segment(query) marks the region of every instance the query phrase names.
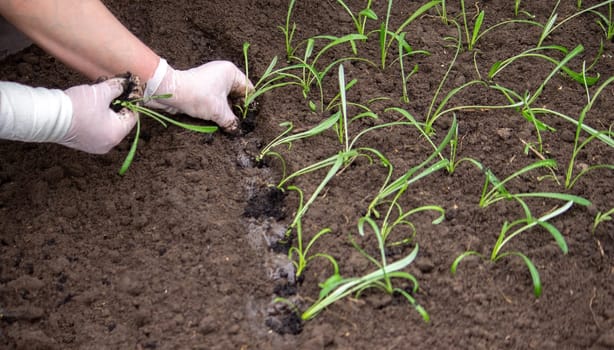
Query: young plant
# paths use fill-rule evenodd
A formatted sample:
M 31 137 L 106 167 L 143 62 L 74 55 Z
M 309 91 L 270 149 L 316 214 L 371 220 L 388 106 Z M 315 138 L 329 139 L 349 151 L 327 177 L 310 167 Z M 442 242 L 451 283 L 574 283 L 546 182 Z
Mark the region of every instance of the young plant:
M 596 215 L 593 222 L 592 229 L 592 233 L 595 234 L 595 232 L 598 226 L 602 223 L 607 221 L 611 221 L 613 220 L 614 212 L 614 207 L 607 211 L 608 212 L 603 212 L 599 211 Z
M 137 119 L 135 135 L 129 151 L 119 171 L 119 175 L 124 175 L 132 163 L 135 156 L 140 134 L 140 119 L 139 115 L 145 115 L 159 122 L 166 128 L 168 124 L 172 124 L 188 130 L 203 133 L 212 133 L 218 130 L 218 126 L 206 126 L 186 124 L 165 116 L 151 109 L 141 106 L 142 98 L 130 100 L 116 100 L 112 103 L 128 109 L 137 114 Z M 160 95 L 158 96 L 154 96 L 151 98 L 170 98 L 170 95 Z
M 299 140 L 315 136 L 333 127 L 337 122 L 340 116 L 340 113 L 335 113 L 315 126 L 299 133 L 291 134 L 291 133 L 294 128 L 292 122 L 284 122 L 279 125 L 287 129 L 284 131 L 267 144 L 266 146 L 262 148 L 258 156 L 256 156 L 256 161 L 260 162 L 267 156 L 274 156 L 281 159 L 283 163 L 283 157 L 277 152 L 273 151 L 273 148 L 284 144 L 291 148 L 292 143 Z M 285 179 L 285 169 L 283 176 Z
M 378 20 L 377 14 L 371 9 L 372 0 L 368 0 L 366 7 L 359 12 L 355 15 L 349 7 L 345 3 L 343 0 L 336 0 L 344 9 L 348 13 L 352 20 L 356 29 L 358 34 L 365 35 L 366 23 L 368 19 L 373 20 Z
M 522 168 L 500 181 L 491 170 L 484 167 L 481 163 L 477 162 L 473 163 L 485 174 L 485 180 L 479 202 L 480 208 L 485 208 L 501 200 L 516 200 L 523 208 L 527 217 L 531 217 L 530 210 L 522 198 L 549 198 L 567 201 L 585 206 L 591 205 L 589 201 L 581 197 L 569 194 L 552 192 L 539 192 L 517 193 L 512 193 L 507 190 L 505 186 L 507 183 L 517 178 L 530 171 L 540 168 L 544 168 L 553 173 L 557 163 L 551 159 L 546 159 L 537 161 Z
M 567 169 L 565 177 L 565 188 L 572 188 L 578 180 L 581 177 L 590 171 L 597 169 L 607 169 L 614 170 L 614 164 L 601 164 L 588 166 L 578 174 L 574 176 L 575 162 L 580 152 L 590 143 L 596 139 L 604 140 L 610 147 L 614 147 L 614 133 L 611 129 L 604 131 L 599 131 L 591 132 L 592 128 L 588 130 L 590 135 L 584 141 L 580 142 L 581 131 L 588 129 L 583 127 L 585 124 L 585 118 L 597 99 L 607 86 L 614 82 L 614 76 L 606 80 L 603 84 L 599 86 L 592 98 L 588 92 L 588 85 L 586 89 L 588 97 L 588 102 L 582 110 L 576 124 L 576 130 L 574 140 L 574 146 Z
M 296 271 L 296 278 L 298 279 L 303 273 L 309 262 L 317 258 L 323 258 L 328 260 L 332 264 L 334 271 L 334 275 L 339 275 L 339 268 L 337 262 L 330 254 L 322 253 L 317 253 L 310 255 L 310 251 L 314 244 L 323 236 L 331 232 L 332 231 L 328 228 L 323 229 L 313 236 L 305 246 L 301 222 L 300 220 L 295 224 L 296 232 L 296 245 L 294 245 L 289 249 L 288 254 L 289 259 L 294 264 Z M 298 212 L 302 211 L 303 205 L 303 192 L 297 187 L 289 185 L 288 190 L 296 191 L 299 195 L 299 205 Z
M 521 0 L 514 0 L 514 15 L 517 16 L 518 16 L 520 7 Z
M 602 29 L 604 33 L 606 40 L 611 41 L 614 37 L 614 25 L 613 6 L 612 1 L 609 1 L 607 11 L 607 15 L 595 10 L 591 11 L 593 13 L 597 15 L 598 19 L 597 23 Z
M 424 308 L 418 304 L 413 296 L 403 288 L 393 286 L 393 280 L 399 279 L 409 282 L 411 286 L 411 293 L 415 293 L 418 289 L 418 283 L 415 277 L 409 273 L 401 270 L 410 265 L 416 258 L 418 251 L 418 245 L 407 255 L 403 258 L 391 263 L 387 261 L 385 243 L 378 226 L 374 221 L 368 218 L 360 218 L 358 226 L 358 231 L 362 237 L 365 233 L 365 222 L 376 235 L 380 255 L 379 260 L 371 256 L 362 248 L 352 240 L 353 246 L 377 266 L 376 270 L 361 277 L 343 278 L 339 275 L 334 276 L 321 285 L 321 290 L 318 300 L 305 310 L 301 315 L 302 320 L 308 320 L 313 318 L 330 305 L 350 295 L 358 297 L 367 289 L 375 288 L 390 294 L 400 293 L 416 309 L 425 322 L 429 322 L 430 317 Z
M 513 24 L 527 24 L 532 26 L 536 26 L 543 29 L 543 24 L 533 20 L 534 16 L 524 11 L 520 11 L 526 14 L 530 19 L 515 19 L 505 20 L 497 23 L 481 31 L 481 25 L 484 23 L 480 23 L 480 28 L 476 29 L 475 24 L 471 37 L 472 39 L 468 41 L 473 43 L 474 46 L 481 38 L 489 33 L 494 30 L 502 26 Z M 477 19 L 476 22 L 477 25 Z
M 366 216 L 371 217 L 379 218 L 380 214 L 377 209 L 377 206 L 386 202 L 387 198 L 393 195 L 397 195 L 404 192 L 411 184 L 439 170 L 444 169 L 448 166 L 449 160 L 445 159 L 441 156 L 443 151 L 453 137 L 457 126 L 456 118 L 454 118 L 450 129 L 446 136 L 430 155 L 424 161 L 410 169 L 391 183 L 389 183 L 390 176 L 388 177 L 380 190 L 373 199 L 368 207 Z M 410 120 L 406 123 L 413 124 L 416 120 L 406 111 L 396 107 L 391 109 L 399 112 Z M 438 161 L 433 163 L 433 160 L 438 157 L 442 158 Z
M 585 13 L 593 11 L 600 7 L 612 4 L 612 0 L 607 0 L 597 4 L 584 9 L 573 14 L 562 20 L 555 25 L 556 20 L 558 15 L 556 12 L 560 3 L 560 0 L 558 0 L 549 17 L 546 23 L 543 27 L 543 29 L 536 47 L 541 47 L 547 37 L 558 28 L 576 17 L 580 16 Z M 578 3 L 578 8 L 582 7 L 580 0 Z
M 394 32 L 389 29 L 391 12 L 392 12 L 392 0 L 388 0 L 388 6 L 385 20 L 381 24 L 379 30 L 375 31 L 379 33 L 379 44 L 381 68 L 385 70 L 387 56 L 390 49 L 395 40 L 399 43 L 400 36 L 408 25 L 434 7 L 440 4 L 442 0 L 432 0 L 421 6 L 406 19 Z
M 364 58 L 355 56 L 356 52 L 355 41 L 364 40 L 368 37 L 364 35 L 358 34 L 349 34 L 339 37 L 328 35 L 320 35 L 309 38 L 304 42 L 305 46 L 305 50 L 303 57 L 293 56 L 292 60 L 297 63 L 294 68 L 299 68 L 298 73 L 292 72 L 283 72 L 283 76 L 300 82 L 303 89 L 303 96 L 307 98 L 313 84 L 317 84 L 319 95 L 319 107 L 322 112 L 324 109 L 324 98 L 322 88 L 322 82 L 331 69 L 340 64 L 346 61 L 361 61 L 374 66 L 374 63 Z M 319 68 L 319 61 L 325 53 L 334 48 L 346 43 L 350 44 L 354 55 L 346 56 L 338 58 L 324 66 L 323 68 Z M 316 44 L 321 41 L 325 41 L 325 45 L 316 52 Z M 310 108 L 315 111 L 317 108 L 314 103 L 310 101 Z
M 493 87 L 503 93 L 512 104 L 520 104 L 521 108 L 518 109 L 523 117 L 534 125 L 538 139 L 537 149 L 540 154 L 543 150 L 542 146 L 541 131 L 553 131 L 555 130 L 538 119 L 538 109 L 533 106 L 536 100 L 540 97 L 542 92 L 547 84 L 559 71 L 563 71 L 574 80 L 585 85 L 590 86 L 596 83 L 599 79 L 599 75 L 590 78 L 586 74 L 578 73 L 567 67 L 569 61 L 584 51 L 583 45 L 578 45 L 571 52 L 562 46 L 552 45 L 550 46 L 540 47 L 531 49 L 505 60 L 496 62 L 491 68 L 489 72 L 489 78 L 492 79 L 511 63 L 521 58 L 534 57 L 540 58 L 555 64 L 556 66 L 531 95 L 528 91 L 521 95 L 510 89 L 505 88 L 495 84 Z M 553 50 L 564 53 L 565 57 L 560 61 L 540 52 L 545 50 Z
M 440 5 L 440 16 L 444 24 L 447 25 L 449 22 L 447 11 L 446 0 L 441 0 Z
M 292 72 L 311 69 L 303 64 L 296 64 L 283 67 L 277 67 L 278 59 L 276 55 L 272 60 L 267 68 L 254 85 L 254 91 L 250 93 L 246 90 L 242 104 L 237 106 L 240 111 L 243 118 L 245 118 L 258 97 L 270 91 L 287 86 L 297 86 L 301 87 L 305 95 L 310 88 L 311 82 L 306 81 L 305 78 Z M 249 78 L 249 65 L 248 52 L 250 45 L 247 41 L 243 46 L 244 63 L 246 72 L 246 78 Z M 322 87 L 318 85 L 320 92 Z
M 505 221 L 502 227 L 496 243 L 491 252 L 489 260 L 494 263 L 505 258 L 514 257 L 520 257 L 527 267 L 530 273 L 533 285 L 533 291 L 536 298 L 540 297 L 542 293 L 542 285 L 538 270 L 535 265 L 527 255 L 519 251 L 502 251 L 512 239 L 534 227 L 539 226 L 547 230 L 552 236 L 563 253 L 567 255 L 568 249 L 565 239 L 558 229 L 548 221 L 566 212 L 573 204 L 571 200 L 561 207 L 538 218 L 528 217 L 511 222 Z M 459 265 L 461 261 L 469 256 L 478 256 L 485 260 L 485 258 L 481 253 L 476 251 L 466 251 L 457 257 L 452 264 L 450 269 L 452 274 L 456 274 Z
M 399 49 L 398 47 L 399 55 L 398 60 L 400 65 L 402 88 L 402 101 L 407 104 L 409 103 L 409 98 L 407 88 L 407 83 L 409 78 L 413 75 L 418 72 L 418 64 L 415 64 L 411 71 L 407 73 L 404 66 L 404 57 L 411 55 L 415 53 L 409 45 L 405 39 L 406 32 L 404 32 L 399 35 Z M 428 52 L 420 51 L 425 54 L 428 55 Z
M 295 4 L 295 0 L 290 0 L 286 16 L 285 26 L 280 26 L 278 27 L 284 35 L 284 40 L 286 51 L 286 59 L 288 63 L 294 55 L 296 49 L 292 47 L 292 43 L 294 36 L 296 28 L 296 23 L 292 22 L 292 24 L 290 24 L 292 12 Z
M 543 59 L 555 65 L 555 67 L 531 97 L 530 102 L 534 102 L 539 96 L 550 79 L 560 71 L 562 71 L 578 83 L 585 84 L 591 86 L 597 83 L 599 79 L 599 75 L 590 77 L 585 74 L 570 69 L 567 65 L 573 58 L 584 52 L 584 47 L 580 44 L 570 51 L 565 47 L 558 45 L 543 46 L 529 49 L 517 55 L 511 57 L 504 60 L 495 62 L 490 69 L 488 76 L 491 80 L 505 68 L 517 60 L 532 57 Z M 563 53 L 566 56 L 560 61 L 543 52 L 549 52 L 547 51 Z
M 470 36 L 469 25 L 467 15 L 465 7 L 465 0 L 460 0 L 461 8 L 461 12 L 463 20 L 463 25 L 464 25 L 467 47 L 469 51 L 473 51 L 476 43 L 479 36 L 478 35 L 480 31 L 483 21 L 485 13 L 483 10 L 479 12 L 475 20 L 473 28 Z

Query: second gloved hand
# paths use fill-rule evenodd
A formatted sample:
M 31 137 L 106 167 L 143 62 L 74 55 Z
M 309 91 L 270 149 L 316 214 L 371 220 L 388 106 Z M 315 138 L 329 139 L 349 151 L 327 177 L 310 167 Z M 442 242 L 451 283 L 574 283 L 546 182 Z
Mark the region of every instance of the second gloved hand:
M 239 120 L 234 114 L 228 101 L 229 96 L 244 98 L 246 94 L 253 92 L 254 88 L 252 84 L 246 77 L 233 63 L 226 61 L 213 61 L 185 71 L 172 69 L 165 60 L 161 59 L 153 78 L 148 81 L 145 93 L 146 97 L 158 95 L 171 94 L 170 98 L 153 99 L 147 102 L 146 106 L 161 109 L 173 114 L 181 112 L 196 118 L 213 121 L 226 131 L 232 133 L 238 130 Z
M 69 147 L 81 150 L 89 153 L 102 154 L 106 153 L 122 141 L 124 137 L 128 134 L 137 122 L 137 115 L 123 108 L 119 113 L 114 112 L 110 107 L 111 102 L 123 93 L 123 78 L 114 78 L 94 85 L 81 85 L 69 88 L 65 92 L 71 100 L 73 113 L 71 125 L 67 133 L 59 143 Z

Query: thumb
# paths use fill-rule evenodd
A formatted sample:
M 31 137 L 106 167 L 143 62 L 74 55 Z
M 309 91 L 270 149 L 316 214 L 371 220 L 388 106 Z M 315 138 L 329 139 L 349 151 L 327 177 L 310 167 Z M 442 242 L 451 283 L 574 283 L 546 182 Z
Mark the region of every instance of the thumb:
M 124 78 L 112 78 L 100 83 L 100 99 L 106 103 L 110 104 L 117 98 L 124 94 L 128 84 L 128 79 Z M 115 113 L 111 111 L 114 115 L 116 122 L 126 134 L 133 128 L 137 121 L 138 113 L 128 108 L 124 107 Z

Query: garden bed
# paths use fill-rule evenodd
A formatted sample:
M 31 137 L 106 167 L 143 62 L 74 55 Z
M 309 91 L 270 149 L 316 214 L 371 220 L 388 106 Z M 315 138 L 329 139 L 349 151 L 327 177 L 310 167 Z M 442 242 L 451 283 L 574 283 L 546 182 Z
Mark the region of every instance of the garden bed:
M 322 94 L 314 83 L 306 93 L 300 85 L 282 86 L 259 95 L 253 128 L 240 135 L 204 135 L 143 119 L 136 157 L 124 176 L 116 174 L 132 143 L 130 137 L 105 156 L 90 155 L 55 145 L 0 141 L 0 348 L 117 349 L 268 349 L 519 348 L 614 348 L 614 222 L 595 218 L 614 207 L 614 147 L 607 142 L 613 124 L 614 62 L 612 46 L 593 11 L 577 16 L 577 2 L 521 1 L 517 15 L 514 1 L 466 2 L 467 31 L 459 2 L 447 3 L 447 23 L 440 3 L 416 17 L 402 29 L 413 53 L 403 56 L 404 71 L 400 70 L 397 40 L 392 36 L 383 69 L 377 31 L 386 18 L 387 2 L 381 1 L 371 7 L 378 19 L 366 19 L 366 39 L 356 36 L 325 51 L 314 65 L 319 71 L 330 64 L 330 71 L 321 78 Z M 317 35 L 341 37 L 359 32 L 347 11 L 336 1 L 297 1 L 287 21 L 289 6 L 286 0 L 130 2 L 109 0 L 104 2 L 134 33 L 177 68 L 188 68 L 211 60 L 226 59 L 245 69 L 243 43 L 248 42 L 249 75 L 255 84 L 277 56 L 276 68 L 289 67 L 283 29 L 296 25 L 291 47 L 298 58 L 304 57 L 307 38 L 314 38 L 314 58 L 331 40 Z M 88 81 L 33 46 L 2 60 L 0 79 L 61 89 Z M 371 288 L 336 301 L 307 320 L 325 282 L 338 291 L 341 285 L 330 284 L 335 261 L 343 278 L 362 278 L 380 267 L 364 255 L 389 263 L 409 259 L 401 270 L 416 279 L 392 278 L 393 293 Z M 308 131 L 325 120 L 334 120 L 335 127 L 292 143 L 276 146 L 260 159 L 261 151 L 292 124 L 291 136 Z M 393 2 L 388 25 L 391 35 L 426 2 Z M 555 12 L 557 25 L 541 43 L 543 57 L 520 57 L 490 76 L 495 63 L 537 48 L 545 25 Z M 310 239 L 322 231 L 306 256 L 321 254 L 296 275 L 297 254 L 287 255 L 299 242 L 299 228 L 305 248 Z M 381 253 L 372 225 L 392 224 L 399 214 L 418 209 L 392 230 Z M 601 131 L 572 159 L 576 140 L 586 141 L 591 131 L 583 128 L 578 139 L 574 122 L 585 114 L 584 124 Z M 510 232 L 531 224 L 493 255 L 502 227 L 520 219 Z M 480 201 L 485 182 L 488 190 L 520 171 L 493 194 L 496 202 Z M 483 9 L 482 34 L 470 49 L 467 41 Z M 290 174 L 329 158 L 334 160 L 317 170 L 285 179 Z M 346 2 L 355 15 L 368 1 Z M 346 94 L 348 123 L 343 122 L 341 90 Z M 596 168 L 570 183 L 583 169 L 604 163 L 610 167 Z M 451 140 L 457 140 L 456 161 L 451 168 Z M 603 2 L 583 0 L 581 10 Z M 352 147 L 345 143 L 369 128 Z M 345 57 L 342 76 L 335 60 Z M 534 267 L 541 280 L 538 284 L 528 267 Z M 608 19 L 608 5 L 596 9 Z M 388 187 L 398 179 L 410 186 Z

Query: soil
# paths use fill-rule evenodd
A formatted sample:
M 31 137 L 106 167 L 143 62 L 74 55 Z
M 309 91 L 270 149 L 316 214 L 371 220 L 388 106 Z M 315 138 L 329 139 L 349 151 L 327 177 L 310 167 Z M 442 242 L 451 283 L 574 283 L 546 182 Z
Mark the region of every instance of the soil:
M 435 226 L 436 215 L 426 212 L 411 217 L 416 232 L 410 246 L 388 250 L 390 262 L 403 257 L 418 244 L 418 257 L 407 269 L 420 283 L 413 297 L 431 315 L 428 324 L 404 298 L 374 289 L 339 301 L 310 321 L 302 322 L 273 299 L 281 295 L 304 309 L 318 298 L 319 286 L 333 271 L 325 259 L 314 259 L 297 282 L 285 253 L 288 247 L 280 243 L 300 204 L 296 192 L 270 189 L 282 177 L 282 163 L 274 157 L 257 163 L 253 155 L 285 129 L 278 124 L 290 120 L 298 131 L 315 125 L 329 114 L 312 112 L 299 87 L 290 86 L 262 95 L 251 130 L 237 137 L 223 134 L 202 135 L 144 120 L 136 160 L 124 177 L 116 174 L 130 146 L 130 137 L 105 156 L 90 155 L 52 144 L 0 143 L 0 349 L 394 349 L 398 348 L 457 349 L 614 349 L 614 221 L 604 221 L 592 232 L 594 217 L 614 206 L 614 172 L 604 169 L 590 171 L 569 190 L 556 183 L 545 169 L 537 169 L 507 184 L 511 193 L 547 191 L 577 194 L 593 202 L 588 208 L 577 205 L 550 222 L 564 235 L 570 251 L 564 255 L 547 231 L 535 228 L 513 239 L 509 248 L 526 254 L 538 266 L 544 293 L 536 299 L 527 267 L 516 257 L 492 262 L 472 258 L 462 262 L 455 276 L 449 271 L 453 260 L 463 252 L 472 249 L 488 256 L 504 222 L 522 218 L 522 210 L 515 201 L 501 201 L 482 209 L 478 203 L 485 175 L 468 163 L 461 163 L 453 174 L 441 170 L 411 185 L 399 202 L 404 209 L 436 204 L 446 209 L 446 219 Z M 226 1 L 210 0 L 153 2 L 106 0 L 108 7 L 139 37 L 180 70 L 218 59 L 230 60 L 243 68 L 242 43 L 250 42 L 250 77 L 260 77 L 275 55 L 284 61 L 284 38 L 278 27 L 285 22 L 288 0 Z M 455 25 L 443 23 L 434 10 L 409 25 L 407 39 L 414 49 L 429 51 L 430 55 L 414 54 L 405 63 L 420 68 L 407 82 L 409 103 L 403 103 L 398 62 L 381 69 L 356 60 L 344 63 L 347 80 L 359 80 L 348 92 L 348 100 L 359 103 L 386 96 L 370 105 L 380 119 L 359 118 L 350 125 L 350 136 L 370 125 L 400 119 L 400 115 L 383 110 L 391 106 L 402 107 L 423 122 L 438 86 L 454 56 Z M 489 110 L 477 108 L 457 112 L 460 142 L 458 156 L 478 159 L 501 179 L 544 156 L 558 161 L 557 178 L 563 177 L 572 152 L 575 126 L 559 117 L 539 116 L 557 131 L 542 133 L 543 151 L 525 151 L 525 142 L 537 145 L 536 128 L 514 109 Z M 361 157 L 333 178 L 304 216 L 301 228 L 307 239 L 324 228 L 331 228 L 312 248 L 335 257 L 343 277 L 361 276 L 376 268 L 350 244 L 349 234 L 357 235 L 357 222 L 386 178 L 386 168 Z M 442 94 L 473 79 L 485 78 L 492 63 L 536 46 L 541 29 L 527 24 L 509 24 L 490 31 L 477 42 L 475 51 L 462 50 L 443 87 Z M 613 43 L 604 39 L 595 15 L 586 14 L 564 23 L 544 42 L 572 48 L 581 43 L 586 50 L 568 64 L 575 71 L 599 58 L 591 72 L 600 72 L 602 82 L 614 74 Z M 33 45 L 1 61 L 0 79 L 62 89 L 89 82 Z M 394 166 L 393 180 L 423 161 L 433 149 L 414 127 L 402 126 L 367 134 L 360 143 L 384 153 Z M 295 44 L 314 35 L 344 35 L 355 31 L 352 21 L 336 1 L 298 1 L 291 21 L 296 22 Z M 555 74 L 535 103 L 576 118 L 586 101 L 584 86 L 562 74 Z M 283 155 L 289 173 L 339 152 L 337 135 L 330 130 L 313 138 L 275 149 Z M 506 67 L 494 81 L 518 92 L 534 92 L 555 66 L 538 58 L 526 58 Z M 472 19 L 477 7 L 485 11 L 484 27 L 514 18 L 513 1 L 493 0 L 466 4 Z M 458 93 L 448 105 L 506 105 L 500 92 L 474 85 Z M 609 85 L 586 118 L 588 124 L 603 131 L 614 124 L 613 86 Z M 579 154 L 577 167 L 613 162 L 614 150 L 600 142 L 592 142 Z M 545 24 L 556 1 L 522 1 L 520 7 Z M 397 28 L 422 2 L 396 2 L 393 6 L 390 28 Z M 323 179 L 324 170 L 292 180 L 308 197 Z M 376 35 L 356 45 L 361 56 L 379 63 Z M 563 203 L 552 198 L 527 201 L 534 215 L 541 215 Z M 324 97 L 327 102 L 339 92 L 334 68 L 324 81 Z M 437 120 L 435 142 L 440 141 L 452 124 L 451 112 Z M 345 44 L 322 56 L 322 64 L 352 54 Z M 576 1 L 563 1 L 558 10 L 560 20 L 575 12 Z M 369 253 L 376 254 L 373 239 L 360 240 Z M 380 19 L 386 12 L 383 0 L 373 6 Z M 448 4 L 450 17 L 459 16 L 458 5 Z M 352 10 L 361 8 L 363 1 L 347 1 Z M 405 281 L 393 280 L 401 288 L 410 287 Z M 585 8 L 598 1 L 583 1 Z

